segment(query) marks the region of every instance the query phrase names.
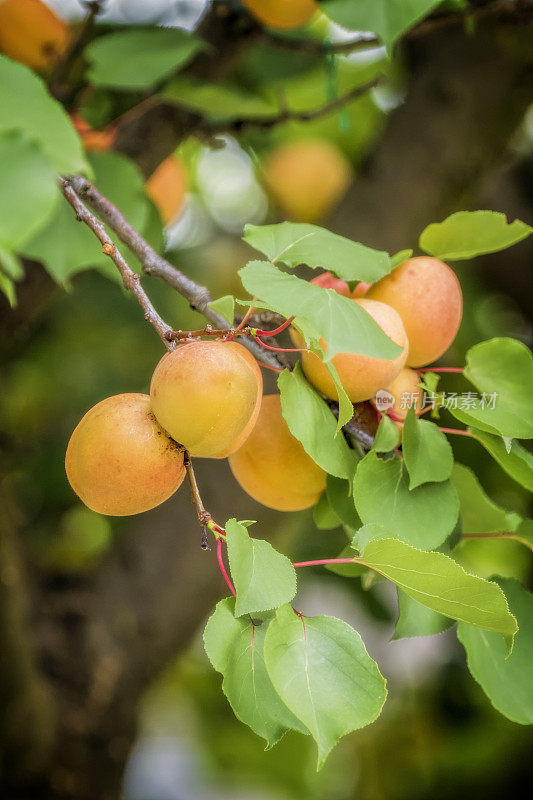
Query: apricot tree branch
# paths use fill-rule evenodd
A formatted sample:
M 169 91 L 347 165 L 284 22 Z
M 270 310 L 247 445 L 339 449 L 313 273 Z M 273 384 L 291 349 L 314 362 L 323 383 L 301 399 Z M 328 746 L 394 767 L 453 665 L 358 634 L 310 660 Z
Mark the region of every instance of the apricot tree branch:
M 227 132 L 239 134 L 244 128 L 251 129 L 267 130 L 276 126 L 290 121 L 305 122 L 310 122 L 322 117 L 342 107 L 367 93 L 371 89 L 381 84 L 385 77 L 381 75 L 360 86 L 355 87 L 344 94 L 312 110 L 300 111 L 285 109 L 275 116 L 242 118 L 211 125 L 205 125 L 202 129 L 205 133 L 213 135 Z
M 133 252 L 140 262 L 145 273 L 162 279 L 186 299 L 192 308 L 200 313 L 218 329 L 228 329 L 227 320 L 208 307 L 212 298 L 207 288 L 195 282 L 157 253 L 127 221 L 120 211 L 88 181 L 79 175 L 68 178 L 67 182 L 77 195 L 90 206 L 119 237 L 124 244 Z M 242 342 L 257 359 L 272 367 L 279 368 L 281 363 L 272 355 L 268 353 L 252 339 L 243 337 Z M 170 327 L 165 335 L 171 339 L 172 330 Z
M 119 271 L 126 289 L 132 292 L 143 309 L 145 318 L 154 328 L 164 343 L 168 350 L 174 349 L 175 345 L 168 336 L 172 332 L 172 328 L 158 314 L 140 283 L 140 276 L 134 272 L 125 260 L 107 233 L 105 226 L 85 206 L 67 180 L 60 179 L 60 187 L 64 196 L 76 213 L 76 218 L 87 225 L 102 244 L 102 252 L 109 256 Z

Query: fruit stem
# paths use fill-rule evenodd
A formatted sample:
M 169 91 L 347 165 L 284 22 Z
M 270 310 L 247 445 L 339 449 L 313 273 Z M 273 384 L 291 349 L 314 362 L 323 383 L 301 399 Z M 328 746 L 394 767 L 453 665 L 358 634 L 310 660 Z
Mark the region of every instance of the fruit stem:
M 439 427 L 439 431 L 440 430 L 445 433 L 462 435 L 466 436 L 470 436 L 472 435 L 469 431 L 465 430 L 450 428 L 443 427 Z
M 283 370 L 283 368 L 277 368 L 269 365 L 257 359 L 256 359 L 258 364 L 262 367 L 270 370 L 277 373 L 281 373 Z
M 222 552 L 222 539 L 218 537 L 216 547 L 218 564 L 222 575 L 232 595 L 236 597 L 236 592 L 230 579 L 228 575 L 223 561 Z
M 251 316 L 255 310 L 256 307 L 250 306 L 247 311 L 243 318 L 239 324 L 232 332 L 229 336 L 224 339 L 226 341 L 231 341 L 244 327 Z
M 287 328 L 291 324 L 294 319 L 294 316 L 292 316 L 279 326 L 271 331 L 268 331 L 260 329 L 256 329 L 256 335 L 264 337 L 268 337 L 273 336 L 280 333 Z
M 275 347 L 268 345 L 261 340 L 258 336 L 254 336 L 255 341 L 257 341 L 260 345 L 266 349 L 273 351 L 280 352 L 303 352 L 307 350 L 307 348 L 283 348 Z

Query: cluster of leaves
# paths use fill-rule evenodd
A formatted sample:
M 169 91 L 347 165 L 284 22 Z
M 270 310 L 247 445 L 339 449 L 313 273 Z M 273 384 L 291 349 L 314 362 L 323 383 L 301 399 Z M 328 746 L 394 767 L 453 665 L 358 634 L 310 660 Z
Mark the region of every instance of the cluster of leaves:
M 361 578 L 366 586 L 384 577 L 397 585 L 399 612 L 395 638 L 441 633 L 458 620 L 457 634 L 466 651 L 470 670 L 499 711 L 524 725 L 533 722 L 533 704 L 528 659 L 533 643 L 529 612 L 533 599 L 523 586 L 512 580 L 489 581 L 467 573 L 452 556 L 461 536 L 505 534 L 533 550 L 533 523 L 496 505 L 485 493 L 471 469 L 454 461 L 452 447 L 436 422 L 418 418 L 411 408 L 404 423 L 401 459 L 394 452 L 400 434 L 388 416 L 382 417 L 372 449 L 365 456 L 348 446 L 330 409 L 299 368 L 283 371 L 278 379 L 283 415 L 290 429 L 316 463 L 328 473 L 326 491 L 313 511 L 318 528 L 345 527 L 348 545 L 328 567 L 342 575 Z M 288 559 L 265 542 L 250 537 L 245 525 L 231 519 L 226 527 L 228 556 L 237 597 L 220 601 L 204 632 L 206 651 L 215 668 L 223 675 L 223 689 L 237 716 L 272 746 L 288 728 L 311 734 L 317 742 L 319 766 L 340 737 L 375 720 L 385 700 L 385 682 L 356 631 L 337 619 L 323 616 L 307 618 L 290 606 L 296 592 L 296 571 Z M 257 298 L 253 304 L 293 318 L 315 352 L 328 359 L 338 352 L 353 352 L 380 358 L 395 355 L 392 344 L 361 307 L 331 290 L 317 287 L 287 272 L 299 264 L 322 266 L 348 282 L 375 281 L 390 271 L 398 260 L 311 225 L 285 223 L 259 227 L 247 226 L 244 239 L 269 259 L 251 262 L 239 272 L 246 289 Z M 450 412 L 469 425 L 469 431 L 516 481 L 530 490 L 533 485 L 533 458 L 517 439 L 533 438 L 529 398 L 533 389 L 533 359 L 529 350 L 517 340 L 501 338 L 477 344 L 468 351 L 464 377 L 481 393 L 499 395 L 494 407 L 476 402 L 467 412 L 452 408 Z M 531 233 L 529 226 L 490 211 L 459 212 L 422 232 L 419 248 L 439 258 L 465 259 L 511 246 Z M 227 296 L 211 304 L 233 317 L 234 298 Z M 327 357 L 319 346 L 319 338 L 327 343 Z M 347 417 L 354 411 L 346 397 Z M 342 386 L 338 383 L 342 422 Z

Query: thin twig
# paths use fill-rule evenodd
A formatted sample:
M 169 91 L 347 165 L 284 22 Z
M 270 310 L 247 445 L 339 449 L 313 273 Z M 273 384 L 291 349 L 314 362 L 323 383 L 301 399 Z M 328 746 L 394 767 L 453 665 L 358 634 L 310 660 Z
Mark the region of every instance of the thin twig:
M 215 124 L 206 123 L 202 130 L 213 136 L 219 133 L 240 133 L 243 129 L 254 130 L 268 130 L 278 125 L 291 121 L 304 122 L 310 122 L 320 118 L 340 108 L 362 96 L 375 87 L 383 83 L 385 76 L 381 75 L 360 86 L 355 87 L 344 94 L 312 110 L 300 111 L 285 109 L 275 116 L 241 118 Z
M 67 180 L 60 179 L 60 187 L 64 196 L 76 213 L 76 218 L 87 225 L 91 229 L 102 245 L 102 252 L 110 258 L 120 272 L 125 288 L 133 293 L 143 310 L 145 319 L 152 325 L 164 343 L 168 350 L 174 349 L 175 345 L 169 338 L 172 328 L 160 316 L 156 311 L 140 282 L 140 276 L 133 271 L 107 233 L 104 225 L 87 209 Z
M 83 200 L 102 218 L 139 260 L 146 274 L 159 277 L 186 298 L 192 308 L 202 314 L 218 329 L 228 329 L 227 320 L 208 307 L 212 298 L 207 288 L 196 283 L 157 253 L 127 221 L 120 211 L 88 181 L 80 176 L 73 176 L 68 179 L 68 183 Z M 279 368 L 281 363 L 272 355 L 267 353 L 251 338 L 243 337 L 241 341 L 257 359 L 263 361 L 270 367 Z M 172 333 L 170 328 L 168 335 Z
M 66 80 L 75 61 L 91 38 L 96 17 L 102 10 L 105 0 L 90 0 L 84 4 L 87 9 L 87 13 L 66 51 L 57 62 L 50 76 L 49 83 L 50 93 L 56 98 L 61 99 L 64 92 L 64 85 Z

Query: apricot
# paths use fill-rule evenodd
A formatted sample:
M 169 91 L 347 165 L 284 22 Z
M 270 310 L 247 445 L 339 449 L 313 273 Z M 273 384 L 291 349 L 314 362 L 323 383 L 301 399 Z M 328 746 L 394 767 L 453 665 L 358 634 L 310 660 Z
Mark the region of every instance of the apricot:
M 164 224 L 169 224 L 178 214 L 184 203 L 187 187 L 185 170 L 181 161 L 175 156 L 170 156 L 161 163 L 150 177 L 146 183 L 146 192 L 157 207 Z
M 282 511 L 295 511 L 309 508 L 317 502 L 326 485 L 326 474 L 308 455 L 301 444 L 291 433 L 282 415 L 280 396 L 276 394 L 263 396 L 261 409 L 255 426 L 245 442 L 228 460 L 234 476 L 243 489 L 253 498 L 267 507 Z
M 243 346 L 232 341 L 196 341 L 179 345 L 174 351 L 165 355 L 157 365 L 153 374 L 150 391 L 152 409 L 158 421 L 174 440 L 184 445 L 193 456 L 218 458 L 225 457 L 239 448 L 251 431 L 259 413 L 262 391 L 262 375 L 255 359 Z
M 307 23 L 317 11 L 318 7 L 314 0 L 242 0 L 243 5 L 247 7 L 250 12 L 257 20 L 263 24 L 277 28 L 284 29 L 291 29 L 299 27 Z
M 366 296 L 371 299 L 388 304 L 400 314 L 409 340 L 409 354 L 406 362 L 408 366 L 417 367 L 426 365 L 436 360 L 446 351 L 453 341 L 458 331 L 462 315 L 462 294 L 459 282 L 455 274 L 446 264 L 435 258 L 429 257 L 416 257 L 407 260 L 371 287 Z
M 82 116 L 73 112 L 70 116 L 72 122 L 82 141 L 82 143 L 86 151 L 103 151 L 111 149 L 115 141 L 117 133 L 116 128 L 109 126 L 101 130 L 94 128 L 85 121 Z
M 351 292 L 348 283 L 341 279 L 334 277 L 331 272 L 324 272 L 311 280 L 310 282 L 315 285 L 325 288 L 329 288 L 333 289 L 338 293 L 344 296 L 354 299 L 363 297 L 371 286 L 371 284 L 360 281 Z
M 292 142 L 279 146 L 268 155 L 263 165 L 263 175 L 266 186 L 274 201 L 288 218 L 294 221 L 313 223 L 320 221 L 329 213 L 342 197 L 350 184 L 352 176 L 352 167 L 340 150 L 327 140 L 315 139 L 306 139 Z
M 51 68 L 54 62 L 65 50 L 69 41 L 69 31 L 67 26 L 42 0 L 3 0 L 0 4 L 0 49 L 5 55 L 38 71 L 45 71 Z
M 65 464 L 68 479 L 74 491 L 89 508 L 101 514 L 120 516 L 132 515 L 154 508 L 170 497 L 180 486 L 185 476 L 183 454 L 176 443 L 169 438 L 157 422 L 150 408 L 149 395 L 132 393 L 113 396 L 101 401 L 88 411 L 76 427 L 68 443 Z
M 393 309 L 385 304 L 365 297 L 354 300 L 374 319 L 388 337 L 403 349 L 394 360 L 386 360 L 350 353 L 339 353 L 331 359 L 345 390 L 353 403 L 373 398 L 378 390 L 392 383 L 405 364 L 409 345 L 406 333 L 399 314 Z M 302 365 L 307 378 L 322 394 L 331 399 L 337 399 L 336 387 L 326 365 L 313 353 L 305 350 L 302 354 Z M 296 330 L 291 328 L 291 338 L 297 347 L 306 347 L 303 338 Z M 327 351 L 325 343 L 321 339 L 321 346 Z
M 421 411 L 423 398 L 423 389 L 418 386 L 420 379 L 420 375 L 414 370 L 405 366 L 390 385 L 384 388 L 395 398 L 394 403 L 391 408 L 395 416 L 400 417 L 404 420 L 411 406 L 413 406 L 417 414 Z M 398 427 L 403 427 L 403 424 L 398 422 Z

